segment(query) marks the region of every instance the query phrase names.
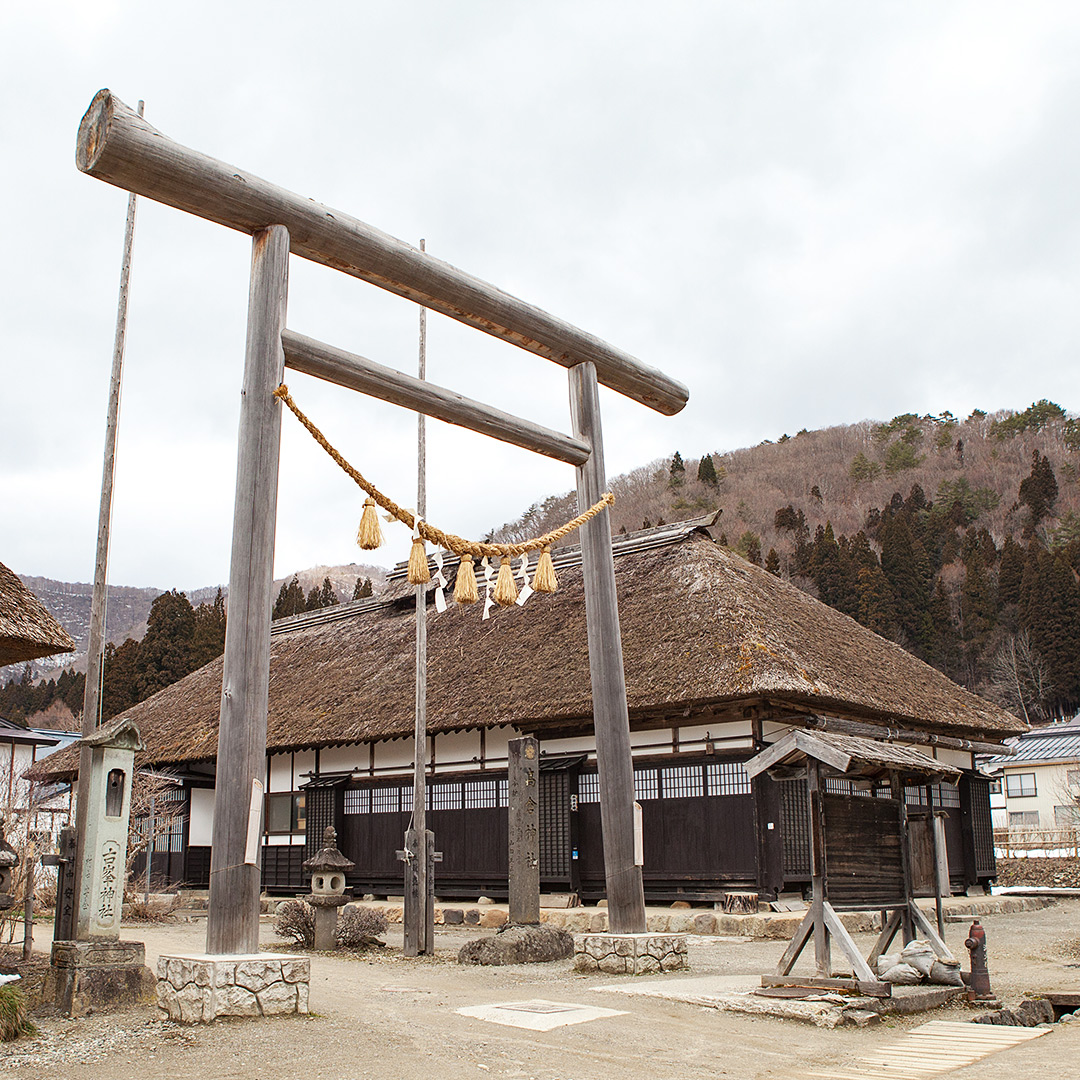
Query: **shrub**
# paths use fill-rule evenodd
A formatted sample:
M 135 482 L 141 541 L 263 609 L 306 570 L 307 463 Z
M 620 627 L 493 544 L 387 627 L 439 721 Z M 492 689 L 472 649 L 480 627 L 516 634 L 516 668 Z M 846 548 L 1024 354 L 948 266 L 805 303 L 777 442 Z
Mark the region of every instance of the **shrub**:
M 0 1040 L 11 1041 L 24 1035 L 36 1034 L 37 1029 L 28 1019 L 26 1005 L 21 991 L 13 985 L 0 986 Z
M 336 942 L 340 948 L 360 948 L 374 944 L 383 944 L 377 937 L 387 931 L 387 918 L 382 910 L 369 908 L 346 908 L 340 912 L 336 934 Z
M 273 924 L 274 931 L 277 936 L 288 939 L 305 948 L 310 949 L 314 948 L 315 932 L 315 911 L 309 904 L 300 900 L 287 900 L 278 905 Z

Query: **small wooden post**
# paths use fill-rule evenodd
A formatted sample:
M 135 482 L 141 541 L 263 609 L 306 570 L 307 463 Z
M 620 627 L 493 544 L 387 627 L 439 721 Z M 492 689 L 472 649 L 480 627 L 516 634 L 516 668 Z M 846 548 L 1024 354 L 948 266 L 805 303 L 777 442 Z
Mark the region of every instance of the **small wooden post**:
M 274 225 L 254 233 L 245 365 L 241 404 L 237 479 L 217 760 L 216 791 L 206 951 L 211 954 L 244 954 L 258 951 L 260 869 L 268 700 L 270 633 L 280 440 L 280 405 L 271 395 L 282 379 L 284 359 L 280 336 L 285 324 L 290 234 L 283 226 Z
M 540 920 L 539 821 L 539 742 L 534 736 L 511 739 L 508 744 L 508 798 L 509 878 L 509 921 L 515 925 L 538 924 Z
M 24 889 L 24 934 L 22 956 L 24 961 L 30 959 L 33 947 L 33 917 L 35 882 L 35 844 L 31 839 L 27 844 L 24 856 L 26 875 Z
M 914 922 L 911 911 L 913 901 L 912 892 L 912 878 L 909 827 L 906 799 L 906 791 L 899 774 L 894 771 L 890 773 L 890 784 L 893 796 L 899 803 L 899 822 L 904 885 L 904 896 L 905 904 L 901 918 L 903 944 L 905 945 L 915 938 Z
M 647 932 L 641 867 L 635 864 L 634 823 L 634 779 L 609 514 L 605 509 L 581 527 L 581 545 L 600 798 L 607 898 L 610 932 L 619 934 Z M 606 485 L 596 368 L 591 361 L 570 368 L 570 398 L 573 435 L 591 445 L 590 458 L 576 469 L 579 512 L 583 512 L 600 499 Z
M 816 759 L 807 757 L 807 774 L 812 888 L 814 919 L 814 938 L 816 971 L 819 977 L 831 977 L 830 939 L 824 916 L 826 869 L 826 860 L 824 836 L 824 819 L 821 788 L 820 765 Z
M 944 841 L 944 823 L 935 810 L 933 783 L 927 783 L 925 787 L 927 800 L 934 870 L 936 922 L 939 936 L 944 940 L 945 928 L 943 906 L 943 897 L 949 888 L 947 857 Z
M 76 829 L 71 826 L 65 826 L 60 832 L 57 856 L 43 856 L 43 864 L 57 866 L 57 897 L 54 924 L 54 940 L 73 940 L 76 911 L 75 887 L 76 873 Z

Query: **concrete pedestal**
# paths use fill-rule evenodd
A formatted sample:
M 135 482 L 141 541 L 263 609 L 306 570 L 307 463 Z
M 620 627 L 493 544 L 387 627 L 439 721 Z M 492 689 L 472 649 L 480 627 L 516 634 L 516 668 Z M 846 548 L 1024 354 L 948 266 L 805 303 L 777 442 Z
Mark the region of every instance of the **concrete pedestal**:
M 145 950 L 142 942 L 112 940 L 96 941 L 55 941 L 52 946 L 50 971 L 46 979 L 44 998 L 55 1002 L 57 1008 L 69 1016 L 83 1016 L 92 1010 L 129 1007 L 153 1001 L 155 982 L 152 972 L 145 966 Z
M 257 1017 L 308 1012 L 310 962 L 308 958 L 285 954 L 258 953 L 243 955 L 222 955 L 188 954 L 159 956 L 157 971 L 157 999 L 159 1008 L 167 1018 L 184 1023 L 210 1022 L 219 1017 Z
M 630 974 L 635 975 L 684 970 L 688 969 L 686 936 L 654 933 L 630 934 L 597 933 L 581 935 L 575 939 L 574 970 L 583 973 Z

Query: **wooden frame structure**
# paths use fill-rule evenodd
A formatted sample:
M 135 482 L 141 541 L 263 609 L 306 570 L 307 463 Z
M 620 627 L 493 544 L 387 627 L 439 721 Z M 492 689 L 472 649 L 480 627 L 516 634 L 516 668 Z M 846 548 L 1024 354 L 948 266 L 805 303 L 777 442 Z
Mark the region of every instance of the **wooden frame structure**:
M 281 411 L 272 395 L 287 366 L 574 464 L 581 509 L 596 501 L 606 485 L 597 384 L 603 384 L 668 416 L 680 411 L 689 397 L 686 387 L 617 348 L 364 223 L 168 139 L 106 89 L 96 95 L 80 124 L 76 158 L 80 171 L 126 190 L 253 236 L 253 250 L 239 436 L 238 467 L 220 720 L 207 950 L 214 955 L 254 952 L 258 941 L 259 845 L 267 714 L 270 616 Z M 285 325 L 289 252 L 370 282 L 569 368 L 573 435 L 563 435 L 290 332 Z M 609 515 L 601 512 L 581 529 L 594 718 L 598 752 L 610 926 L 614 933 L 646 930 L 641 872 L 634 859 L 633 777 Z
M 957 776 L 960 771 L 910 748 L 877 742 L 863 737 L 795 731 L 755 756 L 744 766 L 752 779 L 765 771 L 775 778 L 806 777 L 812 889 L 811 906 L 771 976 L 762 976 L 763 986 L 810 985 L 824 987 L 850 986 L 876 996 L 890 996 L 892 986 L 879 980 L 873 965 L 901 930 L 905 944 L 921 933 L 941 959 L 954 959 L 943 939 L 915 902 L 912 886 L 912 866 L 904 785 Z M 882 864 L 872 867 L 859 843 L 845 844 L 842 830 L 830 827 L 826 776 L 874 784 L 886 779 L 890 790 L 887 806 L 875 797 L 851 800 L 886 820 L 892 811 L 896 835 L 883 837 L 881 828 L 870 830 L 864 838 L 876 846 L 887 840 L 894 843 L 896 858 L 882 871 Z M 853 879 L 834 889 L 846 907 L 879 909 L 890 912 L 870 956 L 864 959 L 830 900 L 830 853 L 835 863 L 845 856 L 842 873 Z M 811 938 L 814 944 L 816 975 L 812 978 L 791 976 L 792 969 Z M 834 938 L 852 968 L 854 979 L 832 978 L 831 943 Z M 935 894 L 940 911 L 941 880 L 935 877 Z M 830 852 L 829 834 L 835 837 L 837 851 Z M 878 881 L 868 880 L 875 869 L 882 875 Z M 937 863 L 936 832 L 932 831 Z

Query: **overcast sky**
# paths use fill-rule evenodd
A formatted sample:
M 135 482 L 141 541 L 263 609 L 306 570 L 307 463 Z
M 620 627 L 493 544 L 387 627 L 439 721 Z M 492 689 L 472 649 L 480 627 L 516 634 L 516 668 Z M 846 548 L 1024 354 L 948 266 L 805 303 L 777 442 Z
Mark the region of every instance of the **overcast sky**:
M 172 138 L 377 226 L 574 323 L 686 383 L 691 402 L 672 419 L 603 391 L 607 466 L 611 476 L 677 450 L 691 458 L 810 428 L 918 411 L 1020 408 L 1043 396 L 1078 409 L 1080 5 L 1073 2 L 615 2 L 207 3 L 56 2 L 0 5 L 0 182 L 4 212 L 0 296 L 4 340 L 0 419 L 0 559 L 19 573 L 91 581 L 126 194 L 75 170 L 76 127 L 96 91 L 106 86 Z M 227 582 L 250 238 L 140 199 L 134 256 L 110 572 L 113 584 L 189 588 Z M 430 421 L 429 518 L 450 531 L 474 537 L 574 483 L 572 468 Z M 284 416 L 276 572 L 354 561 L 361 495 L 288 415 Z M 294 258 L 290 266 L 289 326 L 404 371 L 416 370 L 417 307 L 371 286 Z M 429 379 L 560 430 L 569 429 L 565 370 L 437 315 L 429 316 Z M 415 502 L 415 416 L 397 408 L 292 373 L 293 396 L 358 468 L 405 506 Z M 405 531 L 376 555 L 387 564 L 407 554 Z

